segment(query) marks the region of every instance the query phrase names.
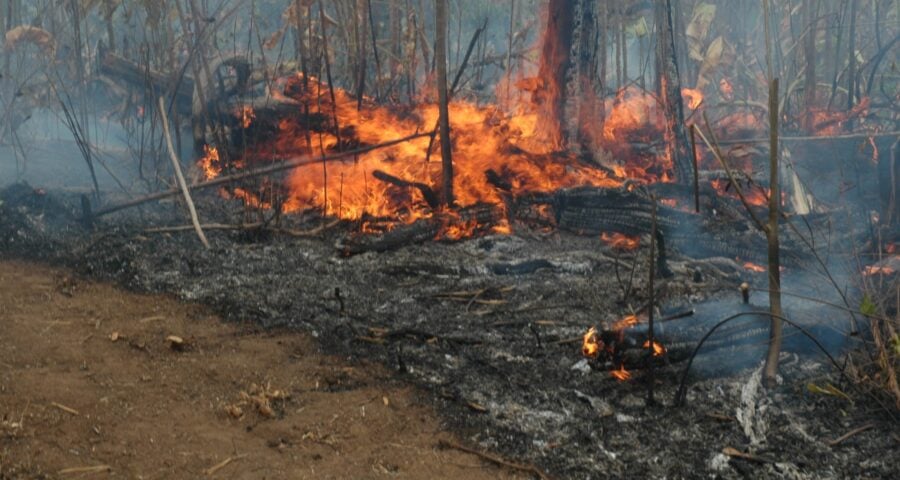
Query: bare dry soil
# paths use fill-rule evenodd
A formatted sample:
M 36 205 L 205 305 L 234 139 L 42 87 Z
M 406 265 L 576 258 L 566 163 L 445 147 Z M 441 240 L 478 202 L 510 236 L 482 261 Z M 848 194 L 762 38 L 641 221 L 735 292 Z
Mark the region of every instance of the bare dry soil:
M 183 304 L 165 296 L 132 294 L 111 286 L 78 279 L 65 271 L 23 262 L 0 262 L 0 479 L 37 478 L 227 478 L 240 479 L 323 478 L 455 478 L 478 479 L 514 478 L 512 473 L 488 464 L 471 454 L 437 447 L 441 441 L 454 441 L 414 390 L 393 381 L 379 366 L 349 362 L 318 353 L 311 339 L 297 332 L 262 330 L 249 324 L 223 323 L 205 307 Z M 180 349 L 166 338 L 174 334 L 185 341 Z

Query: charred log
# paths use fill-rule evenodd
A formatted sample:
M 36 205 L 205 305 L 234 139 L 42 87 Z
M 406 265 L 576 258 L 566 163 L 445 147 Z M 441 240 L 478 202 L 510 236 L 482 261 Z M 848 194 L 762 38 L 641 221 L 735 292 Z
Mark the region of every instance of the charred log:
M 188 76 L 177 77 L 168 75 L 152 70 L 148 66 L 139 64 L 111 52 L 101 52 L 100 56 L 99 73 L 118 83 L 125 83 L 135 88 L 146 92 L 154 98 L 160 95 L 172 96 L 174 92 L 174 105 L 178 112 L 184 114 L 190 114 L 192 110 L 192 100 L 194 88 L 194 80 Z

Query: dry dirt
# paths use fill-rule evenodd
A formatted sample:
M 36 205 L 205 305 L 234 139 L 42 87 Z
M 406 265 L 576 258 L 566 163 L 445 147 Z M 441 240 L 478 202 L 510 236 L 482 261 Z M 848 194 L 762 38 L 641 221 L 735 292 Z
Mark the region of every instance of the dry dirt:
M 396 383 L 376 365 L 354 364 L 318 353 L 311 339 L 295 332 L 262 331 L 250 325 L 223 323 L 203 307 L 180 303 L 166 297 L 131 294 L 108 285 L 81 280 L 64 271 L 27 263 L 0 261 L 0 478 L 232 478 L 236 479 L 327 478 L 522 478 L 467 453 L 438 447 L 442 440 L 454 441 L 412 389 Z M 184 338 L 186 347 L 174 350 L 165 339 L 172 334 Z

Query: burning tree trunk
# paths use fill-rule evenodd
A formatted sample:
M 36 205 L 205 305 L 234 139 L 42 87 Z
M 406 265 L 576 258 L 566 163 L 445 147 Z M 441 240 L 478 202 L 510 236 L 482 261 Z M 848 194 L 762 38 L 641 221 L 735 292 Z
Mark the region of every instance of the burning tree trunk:
M 435 52 L 437 67 L 437 85 L 439 97 L 439 108 L 440 138 L 442 158 L 442 202 L 445 207 L 453 204 L 453 171 L 450 133 L 447 82 L 447 42 L 446 38 L 447 30 L 447 9 L 446 0 L 436 0 L 435 4 L 436 20 L 436 33 Z
M 548 11 L 547 24 L 544 36 L 538 78 L 543 84 L 535 91 L 533 101 L 541 108 L 543 125 L 550 142 L 557 148 L 562 148 L 564 141 L 562 121 L 565 113 L 567 75 L 571 64 L 571 50 L 573 39 L 573 31 L 575 2 L 567 0 L 550 0 Z
M 683 107 L 678 67 L 676 59 L 671 5 L 673 0 L 660 0 L 655 3 L 655 20 L 657 31 L 657 46 L 656 61 L 659 84 L 659 96 L 665 115 L 666 130 L 671 150 L 671 156 L 676 180 L 680 183 L 687 184 L 690 178 L 691 170 L 691 157 L 684 122 Z

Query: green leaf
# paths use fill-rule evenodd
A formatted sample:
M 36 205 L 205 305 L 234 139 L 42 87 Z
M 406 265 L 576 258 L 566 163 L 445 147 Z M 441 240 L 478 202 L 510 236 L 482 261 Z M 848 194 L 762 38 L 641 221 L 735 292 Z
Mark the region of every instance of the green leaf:
M 900 334 L 896 334 L 891 338 L 890 342 L 893 348 L 895 355 L 900 356 Z
M 859 309 L 862 314 L 869 316 L 874 316 L 877 312 L 877 308 L 869 295 L 865 295 L 862 300 Z

